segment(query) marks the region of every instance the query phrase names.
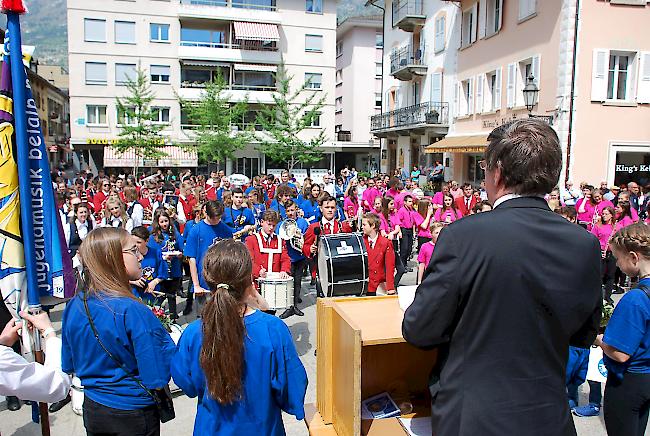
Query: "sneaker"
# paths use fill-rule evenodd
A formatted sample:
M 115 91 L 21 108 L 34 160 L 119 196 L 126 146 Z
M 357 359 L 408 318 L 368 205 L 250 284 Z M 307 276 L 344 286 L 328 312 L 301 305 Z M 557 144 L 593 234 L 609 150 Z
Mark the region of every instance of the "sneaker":
M 591 403 L 584 406 L 575 407 L 573 410 L 573 414 L 579 417 L 590 417 L 599 416 L 600 412 L 600 405 L 595 404 Z
M 568 401 L 569 407 L 572 411 L 576 406 L 577 408 L 577 402 L 572 399 L 570 399 Z

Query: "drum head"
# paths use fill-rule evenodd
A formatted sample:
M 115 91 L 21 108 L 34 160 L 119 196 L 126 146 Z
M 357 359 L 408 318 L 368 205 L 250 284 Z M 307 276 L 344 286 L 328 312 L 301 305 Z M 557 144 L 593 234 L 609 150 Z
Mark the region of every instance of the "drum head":
M 330 254 L 329 244 L 328 244 L 326 239 L 321 238 L 319 243 L 318 252 L 317 264 L 318 272 L 318 279 L 320 283 L 322 292 L 329 296 L 330 296 L 329 288 L 330 282 L 330 272 L 329 268 L 328 261 Z
M 367 254 L 361 234 L 355 233 L 341 233 L 337 234 L 322 236 L 319 243 L 318 260 L 318 278 L 323 292 L 327 297 L 355 295 L 360 296 L 367 290 L 368 280 L 368 272 Z

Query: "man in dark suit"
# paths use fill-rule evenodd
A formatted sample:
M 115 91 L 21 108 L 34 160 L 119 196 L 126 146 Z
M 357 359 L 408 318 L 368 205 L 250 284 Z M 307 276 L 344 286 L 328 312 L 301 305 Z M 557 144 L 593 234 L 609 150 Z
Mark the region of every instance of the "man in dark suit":
M 465 183 L 462 188 L 464 194 L 460 197 L 456 198 L 455 197 L 456 209 L 460 210 L 463 216 L 468 216 L 475 205 L 476 205 L 477 201 L 476 197 L 473 194 L 473 189 L 471 184 Z
M 601 298 L 599 244 L 595 237 L 551 211 L 542 197 L 557 185 L 563 160 L 558 137 L 549 125 L 534 119 L 524 119 L 499 127 L 490 134 L 484 162 L 486 189 L 494 210 L 457 221 L 442 231 L 424 278 L 403 320 L 403 335 L 408 342 L 420 348 L 439 347 L 439 356 L 430 379 L 433 430 L 436 436 L 463 435 L 576 435 L 568 406 L 565 385 L 565 371 L 569 345 L 587 348 L 593 343 L 599 325 Z

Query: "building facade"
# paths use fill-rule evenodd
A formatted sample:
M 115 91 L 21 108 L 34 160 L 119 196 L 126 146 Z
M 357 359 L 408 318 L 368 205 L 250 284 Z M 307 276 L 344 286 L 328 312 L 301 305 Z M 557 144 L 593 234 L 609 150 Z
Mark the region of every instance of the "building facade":
M 152 105 L 158 109 L 158 122 L 166 126 L 163 132 L 167 144 L 164 150 L 168 157 L 161 162 L 141 162 L 142 166 L 197 167 L 197 153 L 170 144 L 194 144 L 192 124 L 181 110 L 178 98 L 189 100 L 198 99 L 206 83 L 219 73 L 225 78 L 231 103 L 248 98 L 250 112 L 243 122 L 252 124 L 260 104 L 273 104 L 272 94 L 277 88 L 275 74 L 281 64 L 292 79 L 292 89 L 297 89 L 307 82 L 312 91 L 325 93 L 325 102 L 319 119 L 303 132 L 306 141 L 324 129 L 328 138 L 334 138 L 334 95 L 327 90 L 334 90 L 335 70 L 336 6 L 333 0 L 146 0 L 135 2 L 95 0 L 68 0 L 68 20 L 71 81 L 72 141 L 80 156 L 80 162 L 94 170 L 102 166 L 132 167 L 134 157 L 116 154 L 110 144 L 118 138 L 120 117 L 117 113 L 115 97 L 125 97 L 127 80 L 139 68 L 148 74 L 156 97 Z M 226 171 L 254 175 L 280 164 L 270 162 L 258 151 L 254 142 L 222 165 Z M 333 164 L 333 151 L 331 141 L 326 148 L 326 159 L 320 165 Z
M 391 172 L 396 168 L 410 168 L 415 165 L 424 166 L 430 164 L 433 157 L 424 154 L 424 147 L 441 139 L 448 133 L 451 121 L 449 109 L 454 90 L 459 35 L 453 31 L 457 21 L 458 7 L 443 1 L 403 0 L 385 0 L 384 5 L 384 46 L 382 104 L 382 113 L 371 117 L 371 132 L 377 137 L 382 139 L 381 162 L 382 171 Z
M 382 96 L 382 70 L 383 42 L 382 15 L 377 16 L 351 17 L 338 24 L 337 32 L 336 59 L 335 120 L 336 145 L 341 151 L 336 153 L 336 168 L 347 166 L 373 174 L 379 171 L 380 153 L 380 143 L 371 133 L 371 116 L 381 112 Z

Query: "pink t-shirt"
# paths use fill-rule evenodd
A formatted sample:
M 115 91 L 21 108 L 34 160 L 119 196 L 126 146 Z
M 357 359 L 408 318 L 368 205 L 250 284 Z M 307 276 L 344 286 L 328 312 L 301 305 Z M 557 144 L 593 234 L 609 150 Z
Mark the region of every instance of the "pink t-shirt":
M 354 202 L 350 197 L 345 197 L 344 202 L 344 209 L 345 213 L 349 216 L 356 216 L 358 212 L 359 206 L 358 202 Z
M 397 219 L 399 224 L 402 228 L 406 229 L 413 228 L 416 222 L 415 216 L 420 214 L 411 209 L 407 209 L 406 207 L 402 207 L 397 213 Z
M 595 208 L 588 199 L 584 198 L 580 198 L 576 203 L 577 221 L 580 222 L 585 222 L 589 223 L 592 221 L 593 215 Z
M 463 191 L 460 187 L 455 190 L 451 189 L 450 188 L 450 193 L 454 199 L 458 198 L 462 196 L 463 196 Z
M 364 205 L 364 209 L 367 210 L 371 210 L 373 206 L 374 201 L 376 197 L 380 196 L 380 194 L 378 190 L 374 187 L 373 188 L 369 188 L 364 191 L 362 197 L 363 201 L 368 203 L 368 207 Z
M 632 217 L 631 219 L 628 215 L 617 221 L 617 222 L 615 226 L 614 231 L 615 232 L 623 228 L 632 224 L 635 222 Z
M 458 219 L 462 218 L 462 213 L 457 210 L 455 214 L 453 209 L 448 209 L 443 211 L 443 209 L 437 209 L 434 215 L 434 220 L 438 222 L 449 223 L 453 222 Z
M 432 203 L 435 204 L 442 206 L 443 204 L 444 199 L 444 195 L 442 191 L 435 193 L 432 199 Z
M 597 237 L 600 243 L 601 248 L 602 252 L 606 250 L 607 244 L 614 230 L 611 224 L 597 224 L 592 227 L 591 232 L 593 234 Z
M 415 220 L 415 224 L 417 227 L 418 232 L 417 235 L 418 237 L 431 238 L 431 233 L 429 229 L 430 228 L 424 229 L 420 225 L 425 221 L 425 217 L 420 216 L 420 213 L 417 213 L 413 215 Z M 429 223 L 430 224 L 431 220 Z
M 418 258 L 418 263 L 428 266 L 431 258 L 434 251 L 435 244 L 432 242 L 428 242 L 423 244 L 419 251 Z
M 408 191 L 403 191 L 394 197 L 395 207 L 397 210 L 401 209 L 404 205 L 404 197 L 408 195 L 409 195 L 413 197 L 412 193 Z
M 390 226 L 387 219 L 385 218 L 383 214 L 379 213 L 378 215 L 380 220 L 380 230 L 382 230 L 387 233 L 389 233 L 393 230 L 390 227 Z
M 394 212 L 389 214 L 390 224 L 390 231 L 394 230 L 397 225 L 398 227 L 398 224 L 401 228 L 401 223 L 400 223 L 397 211 Z

